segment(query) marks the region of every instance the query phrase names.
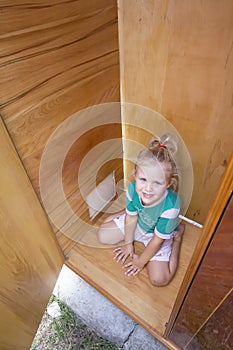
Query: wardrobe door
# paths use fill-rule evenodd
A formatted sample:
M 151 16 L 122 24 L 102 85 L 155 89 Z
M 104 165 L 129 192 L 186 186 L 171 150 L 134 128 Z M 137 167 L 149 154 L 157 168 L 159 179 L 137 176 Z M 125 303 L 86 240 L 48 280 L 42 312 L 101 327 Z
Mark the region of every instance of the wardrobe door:
M 193 282 L 180 312 L 169 337 L 184 349 L 192 350 L 205 349 L 232 349 L 233 347 L 231 334 L 233 314 L 232 300 L 233 270 L 233 199 L 231 195 L 215 233 Z
M 16 152 L 4 125 L 0 117 L 0 316 L 0 350 L 24 350 L 29 349 L 55 284 L 64 259 L 46 216 L 33 189 L 29 179 Z
M 233 307 L 233 294 L 232 289 L 231 291 L 207 321 L 206 323 L 190 341 L 185 348 L 186 350 L 217 349 L 215 350 L 233 349 L 233 335 L 232 331 Z

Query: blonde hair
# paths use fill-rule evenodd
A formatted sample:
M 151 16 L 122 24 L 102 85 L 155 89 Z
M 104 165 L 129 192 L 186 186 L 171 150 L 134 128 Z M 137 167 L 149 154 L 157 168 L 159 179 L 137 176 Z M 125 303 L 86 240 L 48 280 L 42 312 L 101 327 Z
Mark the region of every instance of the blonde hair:
M 175 191 L 178 191 L 178 187 L 179 179 L 175 158 L 178 150 L 177 142 L 173 136 L 169 134 L 166 134 L 161 137 L 155 136 L 150 142 L 146 148 L 139 152 L 135 163 L 135 167 L 134 174 L 135 174 L 137 167 L 141 165 L 151 164 L 151 161 L 157 161 L 165 165 L 169 165 L 169 169 L 165 169 L 170 172 L 169 173 L 170 188 Z

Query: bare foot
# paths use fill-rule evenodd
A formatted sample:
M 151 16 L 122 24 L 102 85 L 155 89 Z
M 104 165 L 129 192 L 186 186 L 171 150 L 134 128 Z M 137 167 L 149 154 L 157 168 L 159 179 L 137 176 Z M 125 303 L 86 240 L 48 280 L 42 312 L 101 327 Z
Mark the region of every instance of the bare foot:
M 181 223 L 180 223 L 178 227 L 178 229 L 175 234 L 174 237 L 174 241 L 181 242 L 183 237 L 183 234 L 185 230 L 185 224 Z

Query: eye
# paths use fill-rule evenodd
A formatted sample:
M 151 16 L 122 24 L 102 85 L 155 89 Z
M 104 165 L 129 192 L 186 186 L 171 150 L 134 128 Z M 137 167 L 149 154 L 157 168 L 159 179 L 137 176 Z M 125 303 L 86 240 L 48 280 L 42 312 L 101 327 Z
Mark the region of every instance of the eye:
M 140 178 L 138 179 L 142 182 L 146 182 L 146 179 L 144 178 Z

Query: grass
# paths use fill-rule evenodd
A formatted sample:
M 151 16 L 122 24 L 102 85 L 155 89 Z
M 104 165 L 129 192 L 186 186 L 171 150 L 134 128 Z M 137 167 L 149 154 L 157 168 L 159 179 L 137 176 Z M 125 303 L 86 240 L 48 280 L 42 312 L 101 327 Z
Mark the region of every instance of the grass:
M 96 350 L 100 349 L 104 350 L 117 350 L 122 349 L 102 338 L 91 328 L 82 323 L 68 306 L 53 295 L 50 299 L 49 305 L 55 301 L 58 303 L 61 312 L 60 316 L 53 318 L 45 311 L 45 312 L 37 332 L 31 347 L 31 350 L 82 350 L 80 349 L 89 350 Z

